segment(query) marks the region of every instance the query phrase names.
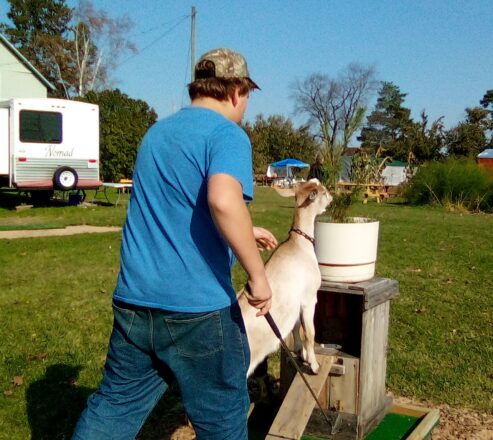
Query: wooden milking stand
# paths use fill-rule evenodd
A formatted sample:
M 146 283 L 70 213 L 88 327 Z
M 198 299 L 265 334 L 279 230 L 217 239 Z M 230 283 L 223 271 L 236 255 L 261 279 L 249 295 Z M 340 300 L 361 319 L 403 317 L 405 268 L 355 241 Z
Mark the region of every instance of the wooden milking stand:
M 398 294 L 398 284 L 396 280 L 375 277 L 368 281 L 352 284 L 328 282 L 323 282 L 318 294 L 318 300 L 315 316 L 316 342 L 322 344 L 315 349 L 321 367 L 318 375 L 309 375 L 308 378 L 322 405 L 333 421 L 332 439 L 361 439 L 382 420 L 392 402 L 385 390 L 390 300 Z M 281 361 L 281 393 L 284 399 L 266 439 L 299 439 L 305 431 L 312 432 L 310 427 L 320 426 L 320 431 L 331 434 L 330 426 L 321 427 L 323 423 L 313 410 L 316 404 L 299 376 L 283 354 Z

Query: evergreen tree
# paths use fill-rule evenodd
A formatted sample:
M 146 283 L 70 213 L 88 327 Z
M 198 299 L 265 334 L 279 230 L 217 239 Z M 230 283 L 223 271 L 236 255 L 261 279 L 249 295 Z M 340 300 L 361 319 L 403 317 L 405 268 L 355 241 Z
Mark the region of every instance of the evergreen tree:
M 394 160 L 399 160 L 414 164 L 438 158 L 443 145 L 443 128 L 442 117 L 434 121 L 429 125 L 428 117 L 423 109 L 421 116 L 421 120 L 417 122 L 413 121 L 410 109 L 403 107 L 404 100 L 407 94 L 401 92 L 398 86 L 390 82 L 383 82 L 375 108 L 367 118 L 367 125 L 362 129 L 360 138 L 362 149 L 371 154 L 383 153 L 387 156 L 391 156 Z
M 448 154 L 456 156 L 471 156 L 475 157 L 485 148 L 491 143 L 491 138 L 488 138 L 488 132 L 492 131 L 493 125 L 492 121 L 489 117 L 489 111 L 482 107 L 476 107 L 472 108 L 466 108 L 466 120 L 460 123 L 448 131 L 446 137 L 446 143 Z
M 480 102 L 481 106 L 483 106 L 483 108 L 487 108 L 489 107 L 492 109 L 489 111 L 493 111 L 493 90 L 487 90 L 487 91 Z
M 489 130 L 489 138 L 488 142 L 487 147 L 492 148 L 493 148 L 493 90 L 487 90 L 487 91 L 480 102 L 481 106 L 489 111 L 489 116 L 490 116 L 489 120 L 490 122 L 488 130 Z
M 390 82 L 382 82 L 382 86 L 379 92 L 379 96 L 374 110 L 367 118 L 367 125 L 362 129 L 360 137 L 358 138 L 361 142 L 361 147 L 368 152 L 374 153 L 382 148 L 390 154 L 396 159 L 406 159 L 406 151 L 408 147 L 406 140 L 406 135 L 411 128 L 413 123 L 410 114 L 410 109 L 403 107 L 404 99 L 407 94 L 401 92 L 399 87 Z
M 421 114 L 421 120 L 417 122 L 413 122 L 406 131 L 407 161 L 412 165 L 414 162 L 419 163 L 440 158 L 442 155 L 442 149 L 444 145 L 443 120 L 443 116 L 434 121 L 428 127 L 428 117 L 424 110 Z

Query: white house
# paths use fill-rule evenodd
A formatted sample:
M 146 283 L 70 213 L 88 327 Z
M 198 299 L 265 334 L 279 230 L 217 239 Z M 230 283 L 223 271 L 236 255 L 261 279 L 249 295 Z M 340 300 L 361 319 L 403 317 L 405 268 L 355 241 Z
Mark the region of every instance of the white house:
M 49 90 L 55 90 L 55 88 L 7 39 L 4 35 L 0 34 L 0 101 L 16 98 L 46 98 Z
M 382 172 L 382 176 L 384 180 L 384 185 L 396 186 L 406 181 L 408 176 L 407 174 L 408 170 L 407 164 L 403 162 L 399 161 L 392 161 L 386 165 Z

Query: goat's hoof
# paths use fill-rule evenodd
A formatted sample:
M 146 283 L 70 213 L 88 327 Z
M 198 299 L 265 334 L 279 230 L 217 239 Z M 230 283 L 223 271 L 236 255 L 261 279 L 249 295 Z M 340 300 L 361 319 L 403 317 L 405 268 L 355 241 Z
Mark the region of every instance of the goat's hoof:
M 316 362 L 310 364 L 310 368 L 313 374 L 318 374 L 320 367 L 318 363 Z
M 295 345 L 294 349 L 293 347 L 293 352 L 297 354 L 296 355 L 300 358 L 303 358 L 303 351 L 304 351 L 302 346 L 297 346 Z

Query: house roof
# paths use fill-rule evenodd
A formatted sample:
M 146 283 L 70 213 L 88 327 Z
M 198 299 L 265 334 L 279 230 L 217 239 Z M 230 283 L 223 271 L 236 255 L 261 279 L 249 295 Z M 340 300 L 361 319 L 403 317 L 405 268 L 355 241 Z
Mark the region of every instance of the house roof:
M 16 49 L 4 35 L 0 33 L 0 42 L 15 56 L 19 59 L 19 61 L 27 67 L 46 87 L 54 91 L 56 88 L 22 55 L 18 49 Z
M 477 158 L 482 159 L 488 158 L 493 158 L 493 149 L 486 149 L 479 154 L 478 154 Z

